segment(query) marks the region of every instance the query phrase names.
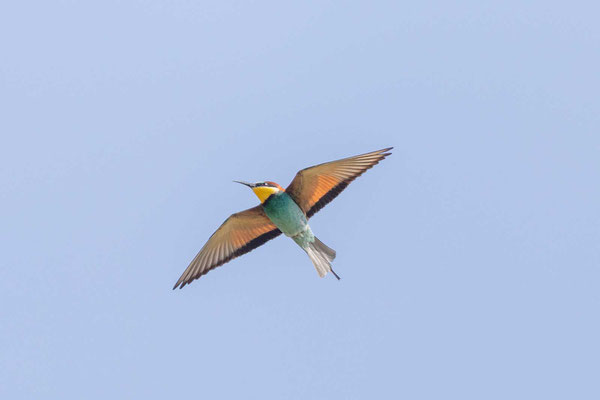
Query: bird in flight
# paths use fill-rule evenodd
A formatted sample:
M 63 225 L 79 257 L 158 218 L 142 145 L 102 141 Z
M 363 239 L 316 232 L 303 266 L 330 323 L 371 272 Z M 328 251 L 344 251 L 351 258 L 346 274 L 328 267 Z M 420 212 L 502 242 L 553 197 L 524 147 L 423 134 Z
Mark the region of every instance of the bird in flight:
M 269 181 L 254 183 L 235 181 L 251 188 L 262 203 L 258 206 L 233 214 L 216 230 L 183 273 L 173 288 L 181 288 L 204 275 L 211 270 L 222 265 L 235 258 L 249 252 L 283 233 L 292 239 L 308 254 L 320 277 L 324 277 L 329 271 L 339 280 L 339 276 L 331 269 L 331 264 L 337 253 L 320 241 L 313 233 L 307 220 L 336 197 L 355 179 L 390 154 L 391 147 L 384 149 L 317 165 L 299 171 L 288 187 L 284 189 L 276 183 Z

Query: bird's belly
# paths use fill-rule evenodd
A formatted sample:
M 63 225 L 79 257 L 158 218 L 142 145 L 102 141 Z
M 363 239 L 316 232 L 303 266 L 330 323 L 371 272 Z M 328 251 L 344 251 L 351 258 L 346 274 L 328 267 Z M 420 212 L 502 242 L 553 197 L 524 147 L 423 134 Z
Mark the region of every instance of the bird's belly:
M 272 196 L 263 204 L 263 208 L 266 214 L 277 227 L 287 236 L 293 237 L 304 230 L 307 225 L 307 220 L 305 214 L 287 193 L 283 193 L 281 194 Z

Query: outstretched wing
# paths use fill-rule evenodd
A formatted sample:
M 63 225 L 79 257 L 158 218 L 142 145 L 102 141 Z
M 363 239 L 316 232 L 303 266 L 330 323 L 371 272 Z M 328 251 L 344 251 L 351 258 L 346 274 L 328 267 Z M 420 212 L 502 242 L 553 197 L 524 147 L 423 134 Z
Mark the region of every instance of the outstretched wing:
M 321 164 L 304 169 L 298 172 L 286 191 L 296 202 L 306 214 L 309 218 L 340 194 L 353 180 L 392 153 L 388 152 L 394 147 L 390 147 L 385 149 L 326 163 Z
M 258 247 L 268 241 L 278 236 L 281 232 L 266 215 L 260 205 L 247 210 L 233 214 L 215 231 L 184 272 L 175 285 L 173 289 L 179 287 L 181 288 L 215 268 Z

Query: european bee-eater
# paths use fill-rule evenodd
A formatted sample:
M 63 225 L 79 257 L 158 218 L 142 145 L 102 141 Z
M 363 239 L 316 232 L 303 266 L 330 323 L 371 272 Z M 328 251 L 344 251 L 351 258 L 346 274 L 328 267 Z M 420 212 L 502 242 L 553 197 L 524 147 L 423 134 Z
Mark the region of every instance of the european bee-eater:
M 181 276 L 173 288 L 183 287 L 215 268 L 241 255 L 245 254 L 283 233 L 292 239 L 308 254 L 320 277 L 324 277 L 330 270 L 339 281 L 338 275 L 330 267 L 337 253 L 321 242 L 313 233 L 307 220 L 336 197 L 356 178 L 390 154 L 391 147 L 385 149 L 313 166 L 299 171 L 289 186 L 285 190 L 276 183 L 269 181 L 254 183 L 235 181 L 251 188 L 262 203 L 258 206 L 231 215 L 212 235 Z

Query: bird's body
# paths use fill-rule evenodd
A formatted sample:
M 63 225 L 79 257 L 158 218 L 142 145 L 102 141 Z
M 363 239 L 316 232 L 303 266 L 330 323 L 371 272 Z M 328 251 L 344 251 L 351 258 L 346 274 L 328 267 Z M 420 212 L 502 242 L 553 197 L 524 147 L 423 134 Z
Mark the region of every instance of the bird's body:
M 174 288 L 182 287 L 213 269 L 240 255 L 244 254 L 272 239 L 282 233 L 295 241 L 309 256 L 321 278 L 331 271 L 339 279 L 338 275 L 331 269 L 331 263 L 336 255 L 335 251 L 324 244 L 314 235 L 308 223 L 310 217 L 333 199 L 354 179 L 386 157 L 390 148 L 319 165 L 301 170 L 286 189 L 271 181 L 255 183 L 238 182 L 250 187 L 259 199 L 262 205 L 231 215 L 211 237 L 179 279 Z
M 294 238 L 308 228 L 308 221 L 305 214 L 289 195 L 284 190 L 271 195 L 262 205 L 264 212 L 284 235 Z
M 333 270 L 330 264 L 336 256 L 335 251 L 327 247 L 315 237 L 308 223 L 308 219 L 302 210 L 296 203 L 289 194 L 284 191 L 279 191 L 269 196 L 262 204 L 263 209 L 265 213 L 269 218 L 282 233 L 291 238 L 308 254 L 321 277 L 325 276 L 329 270 L 339 279 L 339 277 Z M 319 257 L 322 253 L 325 257 Z M 318 250 L 315 246 L 319 246 Z

